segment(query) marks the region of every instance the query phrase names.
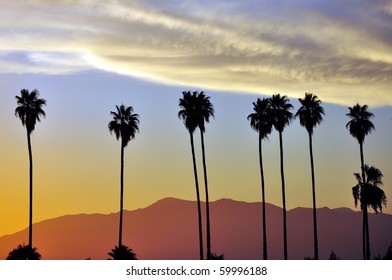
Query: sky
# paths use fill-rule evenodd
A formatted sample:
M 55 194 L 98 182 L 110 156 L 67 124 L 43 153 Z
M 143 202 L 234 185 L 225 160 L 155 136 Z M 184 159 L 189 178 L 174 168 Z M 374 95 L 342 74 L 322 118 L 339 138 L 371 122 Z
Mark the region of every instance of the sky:
M 18 231 L 28 226 L 28 155 L 25 129 L 15 115 L 16 99 L 22 88 L 39 89 L 41 98 L 47 99 L 46 116 L 38 125 L 32 135 L 34 167 L 34 222 L 67 214 L 117 212 L 119 208 L 120 144 L 106 127 L 116 105 L 132 106 L 140 118 L 140 133 L 127 145 L 125 157 L 125 209 L 145 207 L 164 197 L 175 197 L 194 200 L 195 196 L 189 134 L 177 116 L 179 99 L 184 91 L 203 91 L 210 97 L 215 109 L 215 116 L 206 127 L 206 146 L 210 199 L 230 198 L 245 201 L 259 201 L 261 197 L 256 134 L 250 127 L 246 118 L 252 111 L 252 104 L 256 99 L 280 93 L 289 97 L 296 111 L 305 92 L 312 92 L 322 100 L 326 115 L 321 125 L 315 129 L 314 144 L 318 207 L 347 207 L 355 209 L 351 191 L 356 182 L 352 172 L 360 172 L 359 145 L 346 129 L 348 107 L 357 103 L 369 105 L 376 130 L 365 139 L 365 162 L 380 168 L 384 175 L 384 190 L 388 198 L 392 197 L 392 151 L 390 147 L 392 132 L 392 4 L 389 0 L 313 0 L 291 1 L 287 0 L 201 1 L 75 1 L 71 0 L 53 1 L 10 1 L 0 0 L 0 175 L 0 236 Z M 288 209 L 312 206 L 307 132 L 296 120 L 285 129 L 283 137 L 285 154 L 286 198 Z M 267 201 L 281 207 L 278 134 L 274 131 L 263 144 Z M 203 183 L 199 136 L 196 132 L 199 173 L 199 182 Z M 392 207 L 388 205 L 384 213 L 392 213 Z

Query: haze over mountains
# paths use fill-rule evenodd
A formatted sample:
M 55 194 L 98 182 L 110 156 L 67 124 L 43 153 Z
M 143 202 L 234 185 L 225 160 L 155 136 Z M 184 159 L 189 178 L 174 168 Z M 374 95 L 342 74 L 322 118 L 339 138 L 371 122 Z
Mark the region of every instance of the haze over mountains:
M 132 211 L 124 211 L 123 243 L 133 249 L 139 259 L 198 259 L 197 211 L 196 202 L 170 198 L 165 198 L 145 208 Z M 118 243 L 118 213 L 110 214 L 84 214 L 63 216 L 34 224 L 34 245 L 42 255 L 43 259 L 107 259 L 107 253 Z M 261 203 L 251 203 L 222 199 L 211 203 L 211 219 L 212 251 L 218 254 L 224 254 L 225 259 L 262 259 L 262 244 Z M 321 259 L 327 259 L 332 250 L 342 259 L 362 259 L 362 213 L 346 208 L 330 209 L 321 207 L 318 211 L 319 249 Z M 288 229 L 288 259 L 303 259 L 307 256 L 313 257 L 313 237 L 312 210 L 308 208 L 294 208 L 287 213 Z M 392 214 L 370 214 L 370 236 L 372 255 L 384 255 L 392 240 Z M 282 214 L 282 209 L 268 203 L 267 208 L 267 223 L 268 251 L 270 259 L 283 259 Z M 28 234 L 26 229 L 14 234 L 0 237 L 0 259 L 5 259 L 9 252 L 19 244 L 28 243 Z M 203 203 L 203 218 L 205 212 Z

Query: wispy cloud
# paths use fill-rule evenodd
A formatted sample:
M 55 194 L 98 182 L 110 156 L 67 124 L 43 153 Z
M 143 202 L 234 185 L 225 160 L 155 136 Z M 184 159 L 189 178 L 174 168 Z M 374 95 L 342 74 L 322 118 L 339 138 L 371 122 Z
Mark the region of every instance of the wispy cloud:
M 392 105 L 392 6 L 389 0 L 334 0 L 270 1 L 264 0 L 226 1 L 140 1 L 78 1 L 74 0 L 52 1 L 23 1 L 13 0 L 2 4 L 0 15 L 0 72 L 24 72 L 62 74 L 95 68 L 171 83 L 224 90 L 267 93 L 279 92 L 292 96 L 302 96 L 305 91 L 313 91 L 326 101 L 349 104 L 357 101 L 374 105 Z M 21 60 L 14 52 L 25 54 Z

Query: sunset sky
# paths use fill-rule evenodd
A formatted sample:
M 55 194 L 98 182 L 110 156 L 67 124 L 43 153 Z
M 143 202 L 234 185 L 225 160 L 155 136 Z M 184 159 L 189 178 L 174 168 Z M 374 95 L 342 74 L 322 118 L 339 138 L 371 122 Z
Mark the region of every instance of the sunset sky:
M 120 144 L 107 129 L 111 110 L 123 103 L 140 115 L 140 133 L 127 145 L 125 157 L 125 208 L 129 210 L 147 206 L 166 196 L 195 200 L 195 193 L 189 135 L 178 116 L 178 101 L 184 90 L 203 90 L 210 97 L 215 109 L 215 117 L 206 127 L 206 152 L 211 200 L 226 198 L 247 201 L 259 201 L 261 196 L 256 133 L 252 131 L 246 118 L 252 111 L 252 101 L 278 92 L 289 97 L 296 111 L 299 107 L 298 97 L 303 97 L 305 92 L 312 92 L 322 100 L 326 115 L 322 124 L 315 129 L 314 144 L 318 207 L 354 207 L 351 189 L 356 183 L 353 172 L 360 172 L 359 144 L 346 130 L 348 107 L 357 103 L 369 105 L 376 130 L 365 139 L 365 162 L 380 168 L 384 175 L 384 192 L 392 202 L 392 4 L 390 0 L 314 0 L 174 1 L 68 0 L 56 1 L 0 0 L 0 237 L 28 227 L 28 159 L 26 130 L 15 116 L 16 99 L 22 88 L 37 89 L 47 102 L 45 119 L 38 123 L 32 137 L 34 168 L 34 221 L 75 213 L 110 213 L 119 211 Z M 311 206 L 310 172 L 307 134 L 296 119 L 284 132 L 286 198 L 288 209 Z M 274 131 L 264 145 L 267 201 L 281 207 L 278 134 Z M 199 168 L 199 182 L 203 182 L 198 132 L 196 138 Z M 392 214 L 392 204 L 383 211 Z

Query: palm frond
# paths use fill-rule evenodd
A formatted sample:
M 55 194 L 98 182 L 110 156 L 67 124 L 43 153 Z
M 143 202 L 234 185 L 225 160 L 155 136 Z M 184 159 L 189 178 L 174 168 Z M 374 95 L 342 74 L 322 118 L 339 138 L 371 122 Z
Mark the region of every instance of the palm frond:
M 299 117 L 301 126 L 305 127 L 310 134 L 313 134 L 314 127 L 321 123 L 323 119 L 322 115 L 325 115 L 323 107 L 321 107 L 321 102 L 316 95 L 314 95 L 311 93 L 305 93 L 305 98 L 299 98 L 299 101 L 302 105 L 298 110 L 295 115 L 295 117 Z
M 18 105 L 15 110 L 15 115 L 22 121 L 22 125 L 26 127 L 28 133 L 31 134 L 35 127 L 37 121 L 41 122 L 41 116 L 46 117 L 46 112 L 41 108 L 46 104 L 46 100 L 37 98 L 39 97 L 39 91 L 35 88 L 31 93 L 26 89 L 22 89 L 19 96 L 15 96 Z
M 273 125 L 277 131 L 282 132 L 287 125 L 289 125 L 294 116 L 292 112 L 289 111 L 293 109 L 293 107 L 292 103 L 291 105 L 287 96 L 282 96 L 279 94 L 275 94 L 270 98 L 272 117 L 273 115 Z
M 369 134 L 375 129 L 374 124 L 369 120 L 374 117 L 373 113 L 369 112 L 367 104 L 362 106 L 357 103 L 357 104 L 352 107 L 348 107 L 349 111 L 346 115 L 351 119 L 346 125 L 346 127 L 349 131 L 350 135 L 357 139 L 360 144 L 364 142 L 365 137 Z
M 110 114 L 113 118 L 108 124 L 108 128 L 110 132 L 115 134 L 117 140 L 121 139 L 123 147 L 126 147 L 130 140 L 131 140 L 135 137 L 137 132 L 139 132 L 139 114 L 133 114 L 133 107 L 131 106 L 127 107 L 123 104 L 119 106 L 116 105 L 117 112 L 111 111 Z

